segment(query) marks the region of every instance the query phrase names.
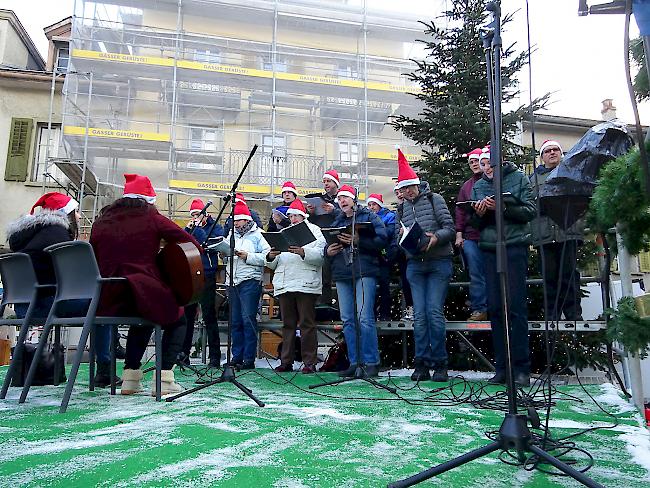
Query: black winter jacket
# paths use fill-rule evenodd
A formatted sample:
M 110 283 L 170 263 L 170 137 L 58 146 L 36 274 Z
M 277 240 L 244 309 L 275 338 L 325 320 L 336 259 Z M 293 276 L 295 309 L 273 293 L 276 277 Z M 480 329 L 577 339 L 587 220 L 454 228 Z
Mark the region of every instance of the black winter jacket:
M 48 211 L 43 211 L 35 215 L 24 215 L 9 225 L 6 232 L 9 246 L 12 251 L 25 253 L 30 256 L 39 284 L 52 284 L 56 283 L 53 267 L 50 255 L 43 251 L 48 246 L 62 242 L 71 241 L 72 237 L 69 230 L 70 224 L 67 216 L 59 211 L 52 212 Z M 43 295 L 50 295 L 55 292 L 52 291 Z

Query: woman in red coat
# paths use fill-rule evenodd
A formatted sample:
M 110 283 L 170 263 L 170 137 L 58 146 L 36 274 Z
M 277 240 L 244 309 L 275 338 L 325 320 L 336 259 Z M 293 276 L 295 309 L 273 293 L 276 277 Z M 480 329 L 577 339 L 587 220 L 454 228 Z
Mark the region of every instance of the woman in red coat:
M 175 381 L 172 369 L 182 348 L 186 324 L 182 308 L 177 303 L 172 291 L 164 281 L 156 264 L 156 257 L 159 251 L 161 238 L 170 243 L 192 242 L 201 250 L 199 244 L 187 233 L 173 222 L 159 213 L 154 204 L 156 195 L 149 179 L 145 176 L 125 174 L 124 196 L 103 209 L 92 227 L 90 242 L 93 247 L 102 277 L 126 277 L 128 284 L 110 284 L 105 286 L 102 294 L 98 315 L 123 316 L 140 316 L 163 326 L 162 395 L 183 390 Z M 152 333 L 153 328 L 131 327 L 128 335 L 121 393 L 127 395 L 142 391 L 141 361 Z

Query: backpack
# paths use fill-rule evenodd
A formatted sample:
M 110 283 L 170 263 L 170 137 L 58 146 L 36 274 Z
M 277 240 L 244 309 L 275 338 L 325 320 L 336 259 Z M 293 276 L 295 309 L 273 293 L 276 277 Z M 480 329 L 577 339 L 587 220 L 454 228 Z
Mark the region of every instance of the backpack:
M 338 340 L 331 347 L 328 352 L 324 362 L 319 371 L 327 372 L 342 371 L 349 368 L 350 364 L 347 352 L 347 345 L 344 339 Z

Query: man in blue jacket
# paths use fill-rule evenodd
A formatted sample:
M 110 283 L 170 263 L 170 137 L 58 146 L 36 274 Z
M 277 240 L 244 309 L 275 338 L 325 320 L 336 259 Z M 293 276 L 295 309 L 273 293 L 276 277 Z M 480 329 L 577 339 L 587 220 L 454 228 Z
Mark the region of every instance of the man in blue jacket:
M 383 201 L 383 195 L 379 194 L 371 194 L 367 200 L 367 207 L 380 217 L 386 228 L 387 234 L 387 245 L 382 251 L 380 261 L 380 275 L 378 279 L 377 314 L 379 321 L 387 321 L 391 320 L 391 308 L 392 302 L 390 288 L 390 278 L 395 263 L 397 252 L 397 245 L 395 229 L 396 221 L 395 213 L 389 210 L 385 205 Z
M 209 363 L 211 367 L 219 368 L 221 355 L 216 306 L 216 278 L 218 259 L 217 253 L 206 249 L 202 256 L 205 282 L 205 286 L 199 302 L 185 307 L 185 315 L 187 322 L 186 334 L 183 345 L 184 360 L 189 364 L 189 356 L 192 345 L 194 328 L 199 304 L 201 308 L 204 324 L 206 328 L 209 348 Z M 191 219 L 185 229 L 189 233 L 200 243 L 206 242 L 208 238 L 223 236 L 223 228 L 217 223 L 213 228 L 214 220 L 209 214 L 199 215 L 204 206 L 204 202 L 197 198 L 192 201 L 190 208 Z
M 378 216 L 366 208 L 357 207 L 355 189 L 348 185 L 343 185 L 338 192 L 338 202 L 341 209 L 331 227 L 343 227 L 351 225 L 353 217 L 357 223 L 370 223 L 373 229 L 366 234 L 355 233 L 353 247 L 351 234 L 343 233 L 338 236 L 339 243 L 328 244 L 325 249 L 325 254 L 331 265 L 332 279 L 336 284 L 341 319 L 343 323 L 345 339 L 347 343 L 350 367 L 338 374 L 343 377 L 354 376 L 359 363 L 365 367 L 364 373 L 368 377 L 378 376 L 380 362 L 374 308 L 376 285 L 379 274 L 379 261 L 381 249 L 386 246 L 387 238 L 386 228 Z M 354 307 L 355 296 L 356 300 L 361 341 L 357 355 L 357 340 Z

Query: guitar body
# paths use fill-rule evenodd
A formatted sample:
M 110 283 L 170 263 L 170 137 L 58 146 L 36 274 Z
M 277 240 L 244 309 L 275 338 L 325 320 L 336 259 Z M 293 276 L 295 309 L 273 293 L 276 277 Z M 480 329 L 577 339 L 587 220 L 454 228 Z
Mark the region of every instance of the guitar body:
M 191 243 L 187 242 L 185 243 L 168 243 L 161 250 L 158 255 L 158 265 L 163 278 L 172 290 L 180 307 L 198 302 L 205 286 L 203 267 L 200 251 Z

